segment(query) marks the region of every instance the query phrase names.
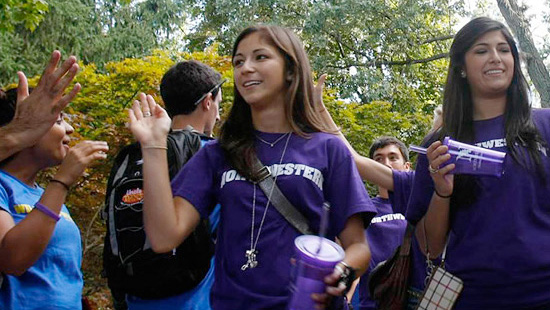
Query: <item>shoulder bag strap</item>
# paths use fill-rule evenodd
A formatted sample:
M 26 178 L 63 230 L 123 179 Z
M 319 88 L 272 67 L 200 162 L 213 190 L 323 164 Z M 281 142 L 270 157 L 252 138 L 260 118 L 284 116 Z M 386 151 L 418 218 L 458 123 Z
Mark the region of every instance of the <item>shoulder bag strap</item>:
M 274 179 L 268 167 L 262 164 L 262 162 L 254 155 L 254 170 L 259 172 L 260 177 L 257 183 L 271 202 L 271 203 L 284 218 L 295 228 L 302 234 L 312 234 L 312 233 L 307 220 L 288 200 L 284 195 L 276 184 Z
M 412 240 L 412 235 L 414 231 L 415 226 L 414 226 L 407 221 L 407 226 L 406 230 L 402 244 L 400 248 L 400 255 L 403 256 L 408 256 L 410 252 Z
M 423 230 L 425 247 L 426 255 L 426 262 L 429 268 L 433 268 L 434 266 L 429 254 L 429 250 L 426 232 L 425 222 L 425 218 L 424 217 L 423 224 Z M 450 237 L 450 230 L 447 235 L 446 241 L 441 256 L 441 260 L 440 267 L 444 268 L 445 261 L 446 257 L 446 252 Z

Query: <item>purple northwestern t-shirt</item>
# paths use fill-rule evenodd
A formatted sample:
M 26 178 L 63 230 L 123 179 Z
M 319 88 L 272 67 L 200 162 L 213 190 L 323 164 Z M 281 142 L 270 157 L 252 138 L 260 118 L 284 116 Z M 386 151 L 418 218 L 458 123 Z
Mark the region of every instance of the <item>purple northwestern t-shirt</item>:
M 289 301 L 290 259 L 293 254 L 294 240 L 299 234 L 272 205 L 267 210 L 257 245 L 257 268 L 240 269 L 246 262 L 245 252 L 251 247 L 251 224 L 253 204 L 254 186 L 230 167 L 218 142 L 212 142 L 201 149 L 188 163 L 172 183 L 173 193 L 190 201 L 203 218 L 207 216 L 218 201 L 222 207 L 216 249 L 215 281 L 211 293 L 211 304 L 214 309 L 284 309 Z M 271 169 L 272 174 L 277 176 L 277 184 L 288 199 L 308 220 L 313 231 L 318 231 L 323 201 L 328 201 L 331 205 L 327 237 L 332 239 L 341 232 L 348 218 L 352 215 L 362 213 L 367 226 L 376 212 L 360 178 L 351 155 L 343 143 L 334 135 L 322 133 L 312 133 L 308 139 L 292 134 L 281 165 L 281 156 L 285 147 L 286 137 L 272 147 L 258 140 L 255 145 L 259 159 Z M 254 242 L 258 233 L 266 207 L 267 199 L 262 190 L 256 186 L 256 203 L 254 227 Z M 259 137 L 267 141 L 276 141 L 282 134 L 255 132 Z
M 411 195 L 415 173 L 414 172 L 400 171 L 394 170 L 393 176 L 394 184 L 394 191 L 388 193 L 393 206 L 394 212 L 398 212 L 406 215 L 410 195 Z M 412 239 L 410 256 L 411 254 L 411 265 L 409 277 L 409 282 L 411 287 L 418 291 L 422 291 L 425 286 L 425 282 L 427 275 L 427 271 L 426 257 L 421 250 L 415 234 L 413 234 Z
M 365 310 L 376 309 L 375 301 L 371 299 L 368 288 L 368 276 L 377 264 L 389 258 L 394 251 L 402 242 L 407 223 L 404 216 L 400 213 L 394 213 L 390 200 L 375 196 L 372 200 L 377 210 L 377 215 L 372 220 L 370 225 L 365 232 L 371 252 L 371 260 L 368 268 L 364 275 L 361 276 L 359 284 L 359 292 L 360 310 Z
M 368 286 L 368 278 L 372 270 L 381 262 L 390 258 L 395 249 L 402 243 L 407 224 L 404 216 L 412 186 L 414 175 L 414 171 L 403 171 L 393 170 L 394 191 L 389 192 L 389 199 L 378 197 L 373 198 L 372 200 L 377 210 L 377 215 L 372 219 L 371 224 L 365 231 L 371 252 L 372 256 L 368 269 L 361 278 L 359 284 L 359 300 L 360 304 L 359 309 L 364 310 L 376 309 L 376 303 L 370 296 Z
M 538 176 L 521 167 L 511 156 L 507 156 L 505 163 L 505 173 L 501 178 L 487 177 L 475 177 L 482 188 L 475 203 L 471 205 L 456 206 L 450 221 L 450 238 L 447 251 L 446 269 L 464 281 L 464 289 L 457 302 L 455 309 L 516 309 L 532 307 L 550 302 L 550 182 L 545 184 Z M 414 223 L 420 219 L 427 210 L 433 191 L 433 183 L 427 168 L 428 163 L 425 156 L 419 156 L 413 190 L 406 217 Z M 500 116 L 489 120 L 475 121 L 475 144 L 490 149 L 507 152 L 504 127 L 504 117 Z M 544 140 L 548 143 L 550 136 L 550 109 L 539 109 L 532 112 L 536 126 Z M 548 149 L 541 149 L 540 154 L 546 178 L 550 178 L 550 162 Z
M 392 174 L 393 178 L 394 190 L 389 192 L 389 196 L 393 211 L 396 213 L 406 214 L 406 210 L 408 205 L 409 198 L 412 190 L 412 186 L 414 179 L 415 171 L 405 171 L 393 170 Z

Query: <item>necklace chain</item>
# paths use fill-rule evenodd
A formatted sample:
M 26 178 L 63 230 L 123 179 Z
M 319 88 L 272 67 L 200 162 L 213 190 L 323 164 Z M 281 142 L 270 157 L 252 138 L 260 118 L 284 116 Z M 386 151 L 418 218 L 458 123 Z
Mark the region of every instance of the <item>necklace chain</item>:
M 282 135 L 274 141 L 272 142 L 267 141 L 259 136 L 260 135 L 256 135 L 257 139 L 258 139 L 262 142 L 270 146 L 270 147 L 274 147 L 278 142 L 282 140 L 285 136 L 290 135 L 290 132 L 288 132 Z
M 252 212 L 250 244 L 250 249 L 246 251 L 245 255 L 247 259 L 247 261 L 241 268 L 243 271 L 249 268 L 255 268 L 258 264 L 256 256 L 258 252 L 256 248 L 262 229 L 267 213 L 268 209 L 270 205 L 272 195 L 274 190 L 278 175 L 276 175 L 272 186 L 269 194 L 265 209 L 263 213 L 262 217 L 255 240 L 254 239 L 255 214 L 256 204 L 256 182 L 253 182 L 253 201 Z M 285 143 L 279 163 L 281 166 L 291 136 L 290 132 L 281 137 L 287 136 L 287 139 Z M 262 141 L 268 144 L 267 142 L 258 137 Z M 274 142 L 275 145 L 281 138 Z

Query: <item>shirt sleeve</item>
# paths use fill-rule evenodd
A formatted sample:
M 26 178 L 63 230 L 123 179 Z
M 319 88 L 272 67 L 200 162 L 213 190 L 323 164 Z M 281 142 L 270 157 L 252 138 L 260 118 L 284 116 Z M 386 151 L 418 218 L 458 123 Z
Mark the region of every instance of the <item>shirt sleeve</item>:
M 427 211 L 433 194 L 434 188 L 433 180 L 431 178 L 429 174 L 427 156 L 419 154 L 411 193 L 406 213 L 406 217 L 412 224 L 416 224 L 424 215 Z
M 11 214 L 9 206 L 9 196 L 6 190 L 3 185 L 0 184 L 0 209 L 7 212 Z
M 415 174 L 414 171 L 405 171 L 393 170 L 392 176 L 393 178 L 394 190 L 389 193 L 389 198 L 392 205 L 393 211 L 396 213 L 406 214 L 409 199 L 412 189 Z

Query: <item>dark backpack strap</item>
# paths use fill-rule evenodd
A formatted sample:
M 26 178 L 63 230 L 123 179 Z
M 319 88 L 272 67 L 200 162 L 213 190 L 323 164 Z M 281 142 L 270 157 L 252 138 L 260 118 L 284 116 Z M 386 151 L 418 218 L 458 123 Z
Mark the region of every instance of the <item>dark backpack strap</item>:
M 170 132 L 167 138 L 168 154 L 170 178 L 171 180 L 183 166 L 201 147 L 201 135 L 197 133 L 184 129 Z
M 109 203 L 107 204 L 108 208 L 107 213 L 108 213 L 107 218 L 112 220 L 107 220 L 108 227 L 111 250 L 113 255 L 118 256 L 119 252 L 117 239 L 116 236 L 116 230 L 114 218 L 114 214 L 115 210 L 114 209 L 115 205 L 114 201 L 115 197 L 115 191 L 110 191 L 108 194 Z M 123 161 L 117 169 L 111 184 L 115 185 L 119 182 L 127 168 L 130 156 L 127 152 Z
M 287 199 L 276 184 L 274 179 L 268 167 L 262 164 L 262 162 L 254 155 L 254 170 L 259 172 L 260 177 L 257 182 L 260 187 L 276 209 L 293 227 L 303 234 L 313 234 L 309 226 L 308 221 Z

